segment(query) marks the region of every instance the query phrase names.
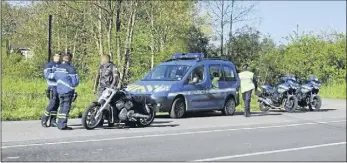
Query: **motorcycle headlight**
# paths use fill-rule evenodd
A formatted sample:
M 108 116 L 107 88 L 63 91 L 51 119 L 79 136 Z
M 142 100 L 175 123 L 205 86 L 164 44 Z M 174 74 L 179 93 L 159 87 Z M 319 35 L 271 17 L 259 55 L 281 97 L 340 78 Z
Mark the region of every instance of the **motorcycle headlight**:
M 158 92 L 169 91 L 170 90 L 170 86 L 161 86 L 159 87 L 155 89 L 154 88 L 154 92 Z
M 286 89 L 280 88 L 278 90 L 279 93 L 283 93 L 285 90 Z

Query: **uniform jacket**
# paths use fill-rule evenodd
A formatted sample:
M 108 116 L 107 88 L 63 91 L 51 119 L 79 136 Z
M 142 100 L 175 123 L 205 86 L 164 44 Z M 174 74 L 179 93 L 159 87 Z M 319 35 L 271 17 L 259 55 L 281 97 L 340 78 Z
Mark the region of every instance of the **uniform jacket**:
M 54 71 L 55 73 L 57 66 L 61 63 L 57 62 L 51 61 L 45 65 L 44 72 L 44 77 L 47 81 L 48 87 L 55 87 L 57 84 L 55 79 L 54 78 Z
M 70 93 L 74 92 L 75 87 L 79 84 L 79 78 L 77 73 L 74 67 L 67 62 L 63 62 L 62 64 L 58 65 L 54 74 L 54 78 L 56 79 L 57 83 L 57 93 L 59 94 L 63 94 Z

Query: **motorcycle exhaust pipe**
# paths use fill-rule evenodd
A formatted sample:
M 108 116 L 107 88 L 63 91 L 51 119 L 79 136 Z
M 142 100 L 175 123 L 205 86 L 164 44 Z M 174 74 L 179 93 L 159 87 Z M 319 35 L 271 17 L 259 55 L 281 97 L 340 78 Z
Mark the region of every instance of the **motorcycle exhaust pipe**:
M 268 101 L 261 97 L 260 98 L 259 96 L 258 101 L 265 103 L 265 104 L 270 106 L 272 105 L 268 103 Z
M 150 116 L 137 113 L 134 113 L 132 116 L 132 117 L 137 118 L 150 118 L 148 117 Z
M 259 101 L 264 103 L 272 108 L 276 109 L 280 109 L 282 107 L 277 107 L 272 105 L 268 103 L 268 101 L 263 98 L 259 97 L 258 100 Z

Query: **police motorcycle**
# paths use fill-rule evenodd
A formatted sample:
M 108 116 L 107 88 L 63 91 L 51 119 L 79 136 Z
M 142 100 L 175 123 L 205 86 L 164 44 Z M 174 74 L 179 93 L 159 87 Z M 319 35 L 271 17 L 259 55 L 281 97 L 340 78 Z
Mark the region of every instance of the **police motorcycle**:
M 97 102 L 94 102 L 87 107 L 82 116 L 82 126 L 88 130 L 95 129 L 103 118 L 108 121 L 108 126 L 113 127 L 115 123 L 120 123 L 124 122 L 126 126 L 133 127 L 146 127 L 150 125 L 154 121 L 156 105 L 155 102 L 146 96 L 138 96 L 130 94 L 125 90 L 125 87 L 119 89 L 115 89 L 107 88 L 103 91 L 100 97 Z
M 257 94 L 259 98 L 258 99 L 259 107 L 261 111 L 265 112 L 269 110 L 270 109 L 280 109 L 284 108 L 287 112 L 293 112 L 297 109 L 298 105 L 298 100 L 296 96 L 296 92 L 299 87 L 299 85 L 297 81 L 296 80 L 294 75 L 287 75 L 280 78 L 280 83 L 276 86 L 278 87 L 272 87 L 268 85 L 265 85 L 261 86 L 261 90 Z
M 321 83 L 316 76 L 312 75 L 310 75 L 307 81 L 301 82 L 301 85 L 297 93 L 298 103 L 300 107 L 304 108 L 308 106 L 310 111 L 317 110 L 319 110 L 321 107 L 322 101 L 319 95 L 318 95 L 320 87 L 321 87 Z

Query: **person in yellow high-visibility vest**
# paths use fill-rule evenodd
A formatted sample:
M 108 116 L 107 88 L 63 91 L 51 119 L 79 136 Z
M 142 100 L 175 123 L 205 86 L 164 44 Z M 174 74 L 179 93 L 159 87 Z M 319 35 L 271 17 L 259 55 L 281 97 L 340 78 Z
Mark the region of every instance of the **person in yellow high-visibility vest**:
M 257 82 L 256 77 L 255 77 L 253 72 L 249 71 L 249 69 L 248 64 L 244 64 L 242 68 L 243 68 L 243 71 L 239 73 L 240 82 L 241 88 L 242 97 L 244 102 L 244 116 L 246 117 L 250 117 L 251 113 L 250 110 L 250 106 L 252 91 L 253 89 L 257 90 Z
M 213 88 L 217 88 L 218 90 L 219 86 L 219 83 L 218 83 L 220 79 L 220 77 L 218 73 L 216 72 L 214 72 L 213 75 L 212 84 Z

